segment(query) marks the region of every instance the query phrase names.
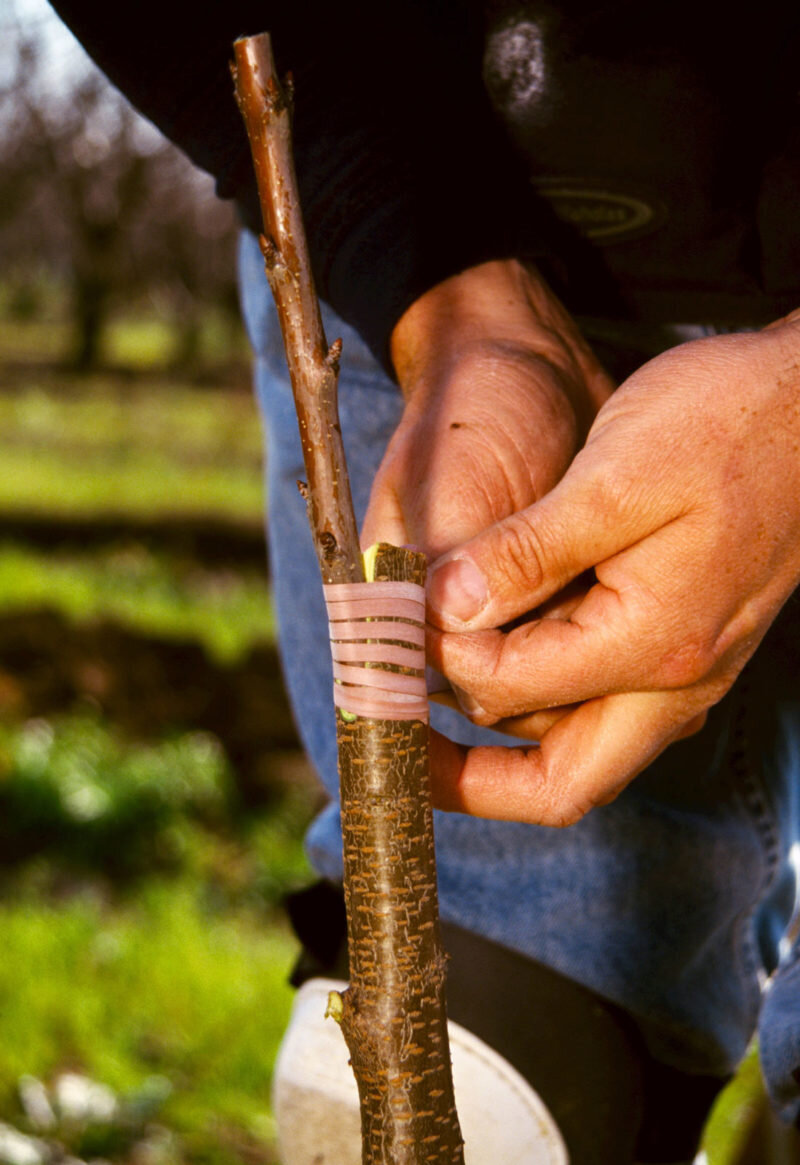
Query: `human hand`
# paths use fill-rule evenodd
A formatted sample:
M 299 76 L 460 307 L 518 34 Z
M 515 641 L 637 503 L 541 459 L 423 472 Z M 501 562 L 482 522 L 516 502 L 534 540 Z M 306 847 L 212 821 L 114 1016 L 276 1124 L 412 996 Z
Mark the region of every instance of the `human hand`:
M 435 798 L 439 806 L 491 817 L 564 826 L 611 799 L 673 740 L 696 728 L 708 708 L 725 695 L 800 578 L 800 320 L 791 316 L 761 333 L 717 337 L 685 344 L 650 361 L 623 384 L 600 411 L 586 443 L 556 487 L 536 503 L 447 554 L 431 568 L 428 617 L 440 627 L 429 635 L 430 660 L 472 699 L 472 718 L 541 741 L 537 749 L 478 748 L 468 751 L 438 737 L 434 743 Z M 557 618 L 536 618 L 505 632 L 500 627 L 538 608 L 566 584 L 593 567 L 597 582 Z
M 538 276 L 515 261 L 499 261 L 481 265 L 443 282 L 418 300 L 404 315 L 392 335 L 392 358 L 407 405 L 375 480 L 362 534 L 363 546 L 379 540 L 418 546 L 432 559 L 481 533 L 496 522 L 532 504 L 556 484 L 565 471 L 612 386 L 561 305 Z

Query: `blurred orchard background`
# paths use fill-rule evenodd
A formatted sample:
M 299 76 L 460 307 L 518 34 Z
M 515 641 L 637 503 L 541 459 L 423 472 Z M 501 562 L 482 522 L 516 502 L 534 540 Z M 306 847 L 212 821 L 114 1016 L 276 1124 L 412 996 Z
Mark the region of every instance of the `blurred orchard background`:
M 214 197 L 212 184 L 133 112 L 97 71 L 43 0 L 3 0 L 0 10 L 0 1165 L 269 1165 L 276 1160 L 269 1096 L 272 1064 L 291 998 L 286 979 L 297 952 L 280 908 L 285 893 L 312 880 L 300 839 L 322 795 L 298 747 L 275 653 L 263 529 L 260 437 L 235 286 L 236 213 Z M 756 1061 L 751 1056 L 711 1123 L 704 1160 L 710 1165 L 797 1161 L 765 1114 Z
M 296 951 L 279 907 L 284 893 L 311 880 L 300 840 L 320 795 L 297 744 L 275 654 L 262 515 L 260 437 L 235 289 L 236 213 L 214 197 L 213 185 L 132 111 L 100 75 L 43 0 L 4 0 L 0 7 L 0 1163 L 111 1162 L 151 1165 L 274 1162 L 269 1098 L 272 1064 L 290 1000 L 287 978 Z

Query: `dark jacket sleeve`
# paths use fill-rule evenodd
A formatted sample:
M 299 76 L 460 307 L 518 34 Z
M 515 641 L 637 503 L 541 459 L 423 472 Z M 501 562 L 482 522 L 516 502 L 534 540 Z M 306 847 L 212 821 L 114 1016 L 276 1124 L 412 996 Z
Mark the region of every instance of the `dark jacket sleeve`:
M 450 0 L 404 0 L 403 4 L 343 0 L 338 4 L 236 0 L 195 5 L 138 0 L 136 4 L 97 5 L 89 0 L 55 0 L 55 7 L 107 75 L 145 115 L 217 181 L 219 195 L 238 200 L 246 225 L 258 230 L 260 221 L 244 129 L 234 102 L 228 65 L 235 37 L 270 30 L 279 69 L 293 71 L 296 91 L 295 144 L 298 174 L 315 275 L 321 295 L 362 334 L 380 360 L 387 362 L 388 337 L 396 320 L 420 294 L 447 276 L 489 258 L 547 256 L 552 248 L 552 223 L 531 197 L 529 183 L 495 123 L 481 80 L 482 8 Z

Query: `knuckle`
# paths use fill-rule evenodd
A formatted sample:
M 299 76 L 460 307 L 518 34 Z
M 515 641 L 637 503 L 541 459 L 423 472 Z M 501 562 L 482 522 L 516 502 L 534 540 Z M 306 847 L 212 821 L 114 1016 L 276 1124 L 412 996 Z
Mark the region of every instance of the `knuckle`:
M 593 779 L 590 772 L 581 772 L 574 770 L 569 774 L 564 771 L 561 765 L 551 766 L 546 770 L 539 769 L 539 781 L 537 813 L 536 817 L 537 823 L 556 829 L 564 829 L 576 825 L 594 810 L 609 804 L 617 797 L 627 783 L 627 778 L 619 782 L 610 783 L 604 778 L 601 783 Z
M 569 791 L 567 795 L 557 799 L 547 806 L 541 824 L 561 829 L 575 825 L 595 809 L 608 805 L 616 799 L 622 788 L 614 788 L 592 793 L 585 792 L 580 797 L 577 790 Z
M 505 583 L 511 588 L 518 589 L 521 585 L 528 589 L 534 589 L 539 585 L 544 577 L 546 556 L 543 544 L 534 524 L 528 520 L 523 513 L 517 513 L 503 523 L 503 542 L 502 555 L 498 556 L 496 567 L 501 574 Z
M 473 724 L 479 727 L 485 727 L 487 728 L 495 726 L 502 717 L 486 711 L 479 711 L 468 715 L 468 717 Z
M 715 668 L 719 662 L 719 654 L 713 642 L 704 638 L 692 638 L 681 643 L 678 647 L 664 652 L 659 659 L 655 669 L 655 681 L 658 686 L 670 690 L 693 687 L 703 682 Z
M 473 724 L 484 727 L 488 727 L 495 724 L 501 716 L 484 707 L 474 695 L 464 687 L 451 684 L 462 712 Z M 482 692 L 482 699 L 487 702 Z
M 552 767 L 530 762 L 536 757 L 541 763 L 541 752 L 537 749 L 527 752 L 530 785 L 531 801 L 535 811 L 531 815 L 536 824 L 557 829 L 563 829 L 575 824 L 583 818 L 592 806 L 583 804 L 575 795 L 575 788 L 566 787 Z
M 682 726 L 676 735 L 676 740 L 683 740 L 695 735 L 702 731 L 707 721 L 708 715 L 708 709 L 693 717 Z
M 537 823 L 554 829 L 564 829 L 576 824 L 588 813 L 592 806 L 583 806 L 569 799 L 565 800 L 558 799 L 542 805 L 537 815 Z
M 510 635 L 504 635 L 500 640 L 495 654 L 488 667 L 485 675 L 484 708 L 487 712 L 497 713 L 497 719 L 527 715 L 540 711 L 539 694 L 525 677 L 525 659 L 518 643 Z
M 588 813 L 591 806 L 587 807 L 572 803 L 568 803 L 561 807 L 561 811 L 558 819 L 554 819 L 553 824 L 556 828 L 567 828 L 578 823 Z

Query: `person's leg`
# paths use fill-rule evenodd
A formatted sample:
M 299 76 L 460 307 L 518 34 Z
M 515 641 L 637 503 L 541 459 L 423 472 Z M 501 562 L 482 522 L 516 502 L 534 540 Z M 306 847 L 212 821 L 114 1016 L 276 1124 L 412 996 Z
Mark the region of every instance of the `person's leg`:
M 636 1026 L 624 1011 L 556 972 L 471 933 L 445 924 L 443 935 L 450 959 L 448 981 L 448 1014 L 498 1051 L 527 1079 L 550 1110 L 565 1141 L 572 1165 L 621 1165 L 628 1162 L 669 1164 L 693 1160 L 708 1110 L 726 1079 L 713 1076 L 694 1076 L 661 1064 L 648 1054 Z
M 442 926 L 443 943 L 448 954 L 447 1015 L 501 1055 L 531 1085 L 552 1116 L 565 1143 L 571 1165 L 621 1165 L 690 1162 L 694 1157 L 707 1113 L 725 1078 L 687 1074 L 659 1063 L 647 1051 L 637 1029 L 625 1012 L 555 971 L 475 934 L 445 922 Z M 292 976 L 295 987 L 316 978 L 346 980 L 349 973 L 342 889 L 324 880 L 288 899 L 289 916 L 305 947 Z

